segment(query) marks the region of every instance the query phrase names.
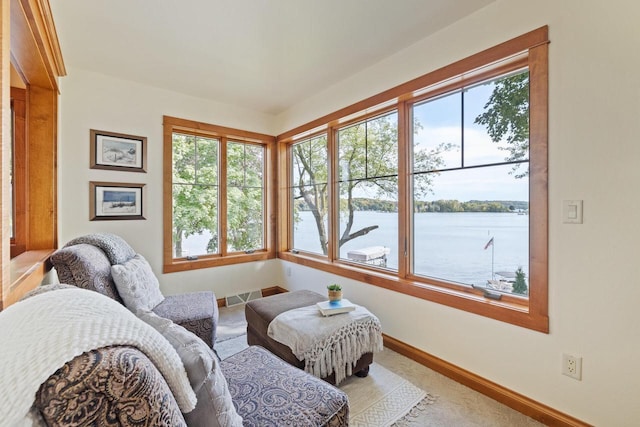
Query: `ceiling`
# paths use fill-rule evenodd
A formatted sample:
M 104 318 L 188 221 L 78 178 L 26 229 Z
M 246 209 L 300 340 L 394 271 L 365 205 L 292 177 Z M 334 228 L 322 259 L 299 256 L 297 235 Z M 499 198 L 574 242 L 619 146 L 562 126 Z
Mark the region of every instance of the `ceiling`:
M 395 53 L 485 6 L 494 0 L 179 0 L 50 0 L 53 15 L 66 67 L 71 75 L 75 67 L 270 114 L 278 114 L 307 98 Z

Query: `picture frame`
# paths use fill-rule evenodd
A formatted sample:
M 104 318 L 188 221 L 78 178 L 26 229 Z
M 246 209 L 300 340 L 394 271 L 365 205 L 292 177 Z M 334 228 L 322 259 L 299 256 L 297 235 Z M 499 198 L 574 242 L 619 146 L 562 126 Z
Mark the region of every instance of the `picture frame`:
M 146 173 L 147 163 L 147 137 L 90 129 L 90 168 L 94 169 L 115 170 Z
M 90 221 L 103 220 L 144 220 L 144 199 L 143 188 L 146 184 L 130 183 L 96 182 L 90 181 Z

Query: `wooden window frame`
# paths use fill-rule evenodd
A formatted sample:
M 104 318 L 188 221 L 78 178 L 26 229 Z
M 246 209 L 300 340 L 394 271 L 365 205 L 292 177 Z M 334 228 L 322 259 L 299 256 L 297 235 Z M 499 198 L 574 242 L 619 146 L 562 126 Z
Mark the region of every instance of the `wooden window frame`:
M 163 148 L 164 154 L 163 177 L 163 272 L 168 273 L 264 260 L 275 258 L 275 188 L 275 137 L 263 134 L 172 117 L 163 116 Z M 244 252 L 227 252 L 226 233 L 221 233 L 219 254 L 200 255 L 194 260 L 173 257 L 173 203 L 172 180 L 173 156 L 173 132 L 218 139 L 221 147 L 225 147 L 227 142 L 258 144 L 265 147 L 264 166 L 264 186 L 265 190 L 264 205 L 264 248 L 250 253 Z M 222 231 L 226 230 L 226 149 L 221 149 L 219 159 L 219 226 Z
M 549 332 L 548 307 L 548 105 L 548 27 L 544 26 L 344 108 L 277 136 L 279 182 L 288 184 L 280 186 L 279 201 L 278 256 L 285 260 L 473 313 L 545 333 Z M 326 131 L 328 135 L 330 180 L 336 195 L 335 130 L 356 118 L 369 116 L 373 110 L 381 111 L 392 106 L 398 109 L 399 169 L 398 213 L 399 217 L 399 247 L 403 247 L 405 236 L 410 236 L 410 222 L 409 165 L 408 143 L 410 131 L 409 108 L 413 103 L 517 69 L 527 67 L 530 75 L 530 145 L 529 162 L 530 168 L 529 187 L 530 193 L 529 264 L 530 286 L 528 298 L 506 295 L 499 301 L 486 298 L 479 290 L 453 286 L 449 283 L 410 274 L 410 257 L 399 258 L 398 274 L 336 260 L 335 242 L 330 242 L 329 257 L 321 257 L 291 252 L 290 181 L 290 144 L 319 131 Z M 330 236 L 335 236 L 336 210 L 333 206 L 330 210 Z

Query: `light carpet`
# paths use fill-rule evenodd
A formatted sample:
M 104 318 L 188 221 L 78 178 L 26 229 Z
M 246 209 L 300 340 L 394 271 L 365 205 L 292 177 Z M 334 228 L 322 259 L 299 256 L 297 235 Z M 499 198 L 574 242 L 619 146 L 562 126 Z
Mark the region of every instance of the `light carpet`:
M 434 402 L 435 398 L 408 381 L 374 362 L 370 367 L 369 376 L 362 378 L 353 376 L 348 378 L 340 384 L 339 388 L 345 392 L 349 398 L 350 414 L 349 425 L 353 427 L 379 427 L 395 425 L 400 426 L 405 420 L 418 415 L 428 405 Z M 247 347 L 246 334 L 216 342 L 215 348 L 220 358 L 224 359 L 242 350 Z

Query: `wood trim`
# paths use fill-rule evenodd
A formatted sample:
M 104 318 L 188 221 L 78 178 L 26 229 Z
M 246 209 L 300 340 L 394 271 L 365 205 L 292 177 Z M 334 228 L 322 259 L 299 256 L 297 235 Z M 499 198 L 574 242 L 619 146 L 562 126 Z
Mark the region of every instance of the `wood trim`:
M 14 59 L 16 68 L 25 78 L 27 84 L 53 90 L 57 93 L 58 89 L 57 77 L 67 75 L 64 65 L 48 2 L 44 0 L 10 0 L 11 24 L 11 53 Z
M 288 290 L 277 285 L 270 287 L 261 289 L 262 297 L 266 297 L 282 293 L 289 292 Z M 219 308 L 224 307 L 226 307 L 226 298 L 217 298 L 217 305 Z
M 211 136 L 224 137 L 231 139 L 238 139 L 242 141 L 262 143 L 275 142 L 275 136 L 260 133 L 204 123 L 186 119 L 183 119 L 165 115 L 163 118 L 163 124 L 172 126 L 173 130 L 178 131 L 182 130 L 193 133 L 194 131 L 200 134 L 206 134 Z
M 347 263 L 330 262 L 327 260 L 301 254 L 295 254 L 285 251 L 278 253 L 278 257 L 286 261 L 334 274 L 418 298 L 427 300 L 472 313 L 541 332 L 548 333 L 548 317 L 535 311 L 529 311 L 526 305 L 519 304 L 505 299 L 498 301 L 488 299 L 474 293 L 445 288 L 405 279 L 390 275 L 386 275 L 381 271 L 363 268 Z
M 28 105 L 28 188 L 28 220 L 29 228 L 28 235 L 27 250 L 33 250 L 57 247 L 57 101 L 57 92 L 52 89 L 41 88 L 36 86 L 30 86 L 28 92 L 29 98 Z
M 263 297 L 265 297 L 279 294 L 289 292 L 289 290 L 282 287 L 278 285 L 262 289 L 262 293 Z
M 398 117 L 398 199 L 397 203 L 398 209 L 398 222 L 399 226 L 398 231 L 398 277 L 402 278 L 406 278 L 410 271 L 410 259 L 407 255 L 412 252 L 401 250 L 410 244 L 410 234 L 411 212 L 412 202 L 409 196 L 409 191 L 411 182 L 410 171 L 410 147 L 413 140 L 411 136 L 412 123 L 412 116 L 409 111 L 408 105 L 404 102 L 400 102 L 397 107 Z
M 386 347 L 454 380 L 507 406 L 548 426 L 585 427 L 589 427 L 590 425 L 578 419 L 563 413 L 473 373 L 387 335 L 383 334 L 384 343 Z
M 291 180 L 291 172 L 289 166 L 291 162 L 291 146 L 283 144 L 276 144 L 277 156 L 277 184 L 278 204 L 276 208 L 277 217 L 276 240 L 276 251 L 280 252 L 285 250 L 291 246 L 291 233 L 288 220 L 292 211 L 290 191 L 289 184 Z
M 534 282 L 536 286 L 530 290 L 530 311 L 538 314 L 543 324 L 548 332 L 548 194 L 548 52 L 547 45 L 532 48 L 529 55 L 530 89 L 530 212 L 529 218 L 531 229 L 536 231 L 530 235 L 530 283 Z
M 163 273 L 167 273 L 167 267 L 173 265 L 172 238 L 172 217 L 173 219 L 172 202 L 173 197 L 172 180 L 173 152 L 172 139 L 173 128 L 172 124 L 165 121 L 163 124 Z
M 1 119 L 0 136 L 2 144 L 0 151 L 0 168 L 2 172 L 0 180 L 0 211 L 2 218 L 2 223 L 0 229 L 0 276 L 1 280 L 0 287 L 0 311 L 8 305 L 6 301 L 10 293 L 11 276 L 10 271 L 10 238 L 9 225 L 10 219 L 8 215 L 9 211 L 9 175 L 4 172 L 9 170 L 9 157 L 7 156 L 11 142 L 11 136 L 9 131 L 10 109 L 10 82 L 11 78 L 10 55 L 10 10 L 8 2 L 4 1 L 0 4 L 0 43 L 1 47 L 0 66 L 0 109 Z
M 537 29 L 485 50 L 419 77 L 372 96 L 368 98 L 283 133 L 277 136 L 278 141 L 286 140 L 308 130 L 313 129 L 384 103 L 402 96 L 462 74 L 483 68 L 487 65 L 527 50 L 539 45 L 548 43 L 548 26 L 544 26 Z
M 41 249 L 43 250 L 27 251 L 11 260 L 11 277 L 10 292 L 5 301 L 7 306 L 16 302 L 29 291 L 40 285 L 44 277 L 52 267 L 49 261 L 49 256 L 56 250 L 52 249 Z
M 62 59 L 48 2 L 44 0 L 9 0 L 2 3 L 2 95 L 3 127 L 2 144 L 6 149 L 11 140 L 5 131 L 8 127 L 9 88 L 10 75 L 7 71 L 11 60 L 14 69 L 27 86 L 26 111 L 26 125 L 27 161 L 25 169 L 27 174 L 26 219 L 27 228 L 25 246 L 26 251 L 43 250 L 57 247 L 57 118 L 58 90 L 57 79 L 66 73 Z M 3 307 L 17 300 L 21 294 L 38 284 L 32 275 L 17 286 L 12 286 L 9 271 L 17 265 L 9 261 L 8 244 L 9 240 L 7 208 L 8 202 L 8 175 L 3 175 L 2 182 L 3 193 L 2 202 L 3 213 L 2 222 L 2 293 L 0 297 Z M 8 159 L 3 158 L 3 170 L 6 170 Z
M 277 220 L 278 198 L 277 150 L 277 144 L 274 139 L 265 146 L 265 159 L 264 172 L 266 175 L 265 179 L 266 187 L 264 188 L 265 200 L 264 204 L 265 214 L 265 223 L 263 228 L 264 236 L 264 244 L 271 258 L 276 258 L 277 232 Z

